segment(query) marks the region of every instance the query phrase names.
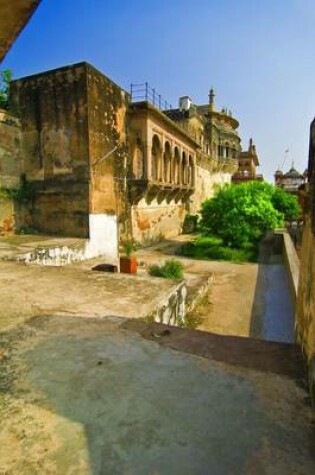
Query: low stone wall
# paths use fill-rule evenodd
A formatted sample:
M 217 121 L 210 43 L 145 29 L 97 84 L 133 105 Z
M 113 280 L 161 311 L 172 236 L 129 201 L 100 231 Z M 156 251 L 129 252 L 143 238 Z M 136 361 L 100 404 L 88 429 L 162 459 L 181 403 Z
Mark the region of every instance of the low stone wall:
M 213 281 L 213 276 L 211 275 L 207 277 L 202 277 L 198 279 L 194 279 L 194 284 L 190 281 L 183 281 L 174 288 L 168 296 L 161 301 L 157 307 L 146 319 L 147 320 L 174 326 L 185 327 L 187 322 L 185 317 L 191 312 L 192 312 L 201 299 L 207 292 Z
M 295 311 L 296 309 L 298 287 L 300 268 L 300 264 L 299 259 L 292 240 L 290 234 L 286 230 L 282 231 L 276 232 L 282 236 L 282 250 L 285 264 L 290 285 L 290 291 L 293 305 Z
M 160 302 L 155 310 L 151 314 L 146 317 L 146 320 L 176 326 L 184 326 L 185 324 L 186 307 L 187 287 L 185 280 L 179 284 L 175 287 L 167 297 Z
M 70 246 L 62 246 L 48 247 L 41 246 L 34 249 L 30 252 L 17 256 L 15 260 L 23 261 L 27 264 L 35 264 L 47 266 L 60 266 L 67 265 L 75 261 L 81 261 L 86 259 L 85 254 L 86 242 L 82 242 L 84 243 L 74 244 Z
M 107 256 L 96 247 L 94 246 L 92 240 L 83 240 L 64 245 L 41 245 L 28 252 L 17 254 L 13 256 L 8 256 L 6 260 L 16 260 L 25 262 L 27 264 L 34 264 L 46 266 L 63 266 L 71 264 L 73 262 L 81 261 L 101 256 L 103 256 L 111 260 L 114 256 Z
M 193 282 L 188 282 L 188 290 L 186 304 L 186 312 L 187 314 L 194 311 L 195 307 L 199 304 L 202 299 L 207 293 L 209 289 L 213 282 L 213 276 L 212 274 L 208 276 L 202 276 L 193 279 Z

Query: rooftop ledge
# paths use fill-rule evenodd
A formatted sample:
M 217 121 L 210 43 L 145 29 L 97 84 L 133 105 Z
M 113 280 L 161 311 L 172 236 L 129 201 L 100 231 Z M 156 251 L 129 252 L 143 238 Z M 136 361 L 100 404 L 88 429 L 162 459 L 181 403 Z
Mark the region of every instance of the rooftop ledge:
M 200 144 L 183 128 L 171 119 L 162 111 L 156 107 L 152 105 L 149 101 L 143 101 L 139 102 L 132 102 L 129 106 L 129 113 L 134 114 L 144 112 L 144 111 L 150 113 L 164 122 L 165 125 L 169 126 L 175 130 L 187 141 L 188 141 L 193 148 L 196 149 L 200 148 Z

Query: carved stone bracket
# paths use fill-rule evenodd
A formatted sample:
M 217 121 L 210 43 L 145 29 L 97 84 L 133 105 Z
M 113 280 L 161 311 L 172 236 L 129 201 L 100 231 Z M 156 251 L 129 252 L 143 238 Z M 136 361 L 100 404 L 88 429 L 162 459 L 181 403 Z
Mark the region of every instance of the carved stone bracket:
M 186 185 L 165 183 L 151 180 L 141 179 L 137 180 L 133 180 L 129 182 L 129 197 L 131 204 L 138 204 L 143 197 L 149 205 L 155 198 L 159 204 L 166 200 L 169 204 L 173 199 L 175 202 L 188 200 L 194 191 L 194 187 L 191 185 Z

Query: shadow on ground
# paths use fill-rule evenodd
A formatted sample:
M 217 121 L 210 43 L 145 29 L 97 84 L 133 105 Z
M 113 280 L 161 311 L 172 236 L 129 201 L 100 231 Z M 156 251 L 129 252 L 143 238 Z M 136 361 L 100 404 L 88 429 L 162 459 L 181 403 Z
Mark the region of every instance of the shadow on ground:
M 92 319 L 65 317 L 37 317 L 17 329 L 2 334 L 1 393 L 0 472 L 26 474 L 54 473 L 97 474 L 153 474 L 186 475 L 212 473 L 210 475 L 283 473 L 287 475 L 312 473 L 315 467 L 311 452 L 311 416 L 305 401 L 306 392 L 296 385 L 294 378 L 300 373 L 276 370 L 276 366 L 262 367 L 257 371 L 244 363 L 252 358 L 248 346 L 236 365 L 231 364 L 228 347 L 233 340 L 216 342 L 208 334 L 208 341 L 200 339 L 200 343 L 205 357 L 196 356 L 197 338 L 206 338 L 206 333 L 170 328 L 168 341 L 160 337 L 163 326 L 156 324 L 148 325 L 138 322 L 124 322 L 118 318 Z M 212 359 L 216 351 L 221 352 L 219 357 Z

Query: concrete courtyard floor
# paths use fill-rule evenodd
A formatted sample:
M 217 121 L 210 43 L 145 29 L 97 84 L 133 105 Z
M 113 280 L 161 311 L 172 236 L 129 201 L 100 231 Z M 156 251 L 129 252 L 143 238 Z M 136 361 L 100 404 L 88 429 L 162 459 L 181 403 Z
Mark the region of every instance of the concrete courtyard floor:
M 181 475 L 307 475 L 315 473 L 313 426 L 305 389 L 301 385 L 303 377 L 299 355 L 291 345 L 259 342 L 248 348 L 249 339 L 215 336 L 206 333 L 169 327 L 169 334 L 163 336 L 164 326 L 108 317 L 103 319 L 45 316 L 35 318 L 1 335 L 2 351 L 0 365 L 0 473 L 8 475 L 76 474 Z
M 90 269 L 100 260 L 61 267 L 41 267 L 14 262 L 0 261 L 0 475 L 84 474 L 255 475 L 307 475 L 315 473 L 314 427 L 299 349 L 295 346 L 150 324 L 130 319 L 146 315 L 175 284 L 164 280 L 148 277 L 143 270 L 137 277 L 96 272 Z M 255 301 L 255 288 L 258 266 L 254 264 L 244 265 L 183 259 L 188 280 L 214 275 L 214 285 L 210 297 L 216 312 L 211 311 L 207 326 L 219 333 L 248 336 L 251 332 L 253 312 L 258 315 L 263 311 L 264 303 Z M 138 257 L 147 263 L 160 262 L 173 253 L 176 242 L 138 252 Z

